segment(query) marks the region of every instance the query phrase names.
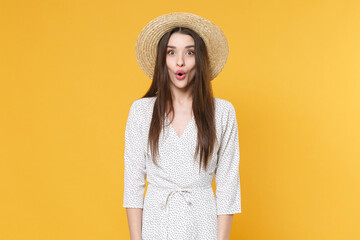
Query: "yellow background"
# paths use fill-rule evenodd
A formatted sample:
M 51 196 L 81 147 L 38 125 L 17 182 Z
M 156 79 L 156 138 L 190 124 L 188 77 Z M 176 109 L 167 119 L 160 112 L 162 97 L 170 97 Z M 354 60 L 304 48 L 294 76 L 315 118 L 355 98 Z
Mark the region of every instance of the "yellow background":
M 130 104 L 148 89 L 150 81 L 137 65 L 134 49 L 137 36 L 146 23 L 159 15 L 174 11 L 192 12 L 208 19 L 219 26 L 228 38 L 230 49 L 229 59 L 223 71 L 213 82 L 215 96 L 232 102 L 236 110 L 239 128 L 242 213 L 234 215 L 230 239 L 259 240 L 360 239 L 360 186 L 360 1 L 295 0 L 199 1 L 73 1 L 35 1 L 0 0 L 0 137 L 0 240 L 72 240 L 129 239 L 126 213 L 123 207 L 123 168 L 124 132 Z

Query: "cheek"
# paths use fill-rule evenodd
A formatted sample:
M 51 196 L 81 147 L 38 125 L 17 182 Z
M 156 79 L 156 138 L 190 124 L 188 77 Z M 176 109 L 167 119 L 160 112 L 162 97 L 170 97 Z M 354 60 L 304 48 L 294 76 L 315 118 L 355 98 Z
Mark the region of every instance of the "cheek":
M 195 72 L 196 71 L 196 67 L 195 62 L 192 66 L 192 70 L 190 71 Z
M 168 58 L 166 60 L 166 65 L 169 70 L 172 68 L 173 64 L 172 65 L 172 60 Z
M 167 64 L 166 68 L 169 75 L 171 75 L 170 72 L 171 74 L 171 69 Z
M 193 70 L 194 68 L 195 70 L 196 62 L 194 57 L 193 60 L 192 58 L 189 62 L 189 65 L 191 65 Z

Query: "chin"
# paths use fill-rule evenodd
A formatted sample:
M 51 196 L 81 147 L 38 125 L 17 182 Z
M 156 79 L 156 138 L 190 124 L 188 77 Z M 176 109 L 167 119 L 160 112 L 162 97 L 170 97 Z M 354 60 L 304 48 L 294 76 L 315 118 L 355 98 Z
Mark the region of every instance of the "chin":
M 189 84 L 188 80 L 178 80 L 176 79 L 170 82 L 172 82 L 172 86 L 173 85 L 177 88 L 184 88 Z
M 184 88 L 188 86 L 189 85 L 188 81 L 183 81 L 181 82 L 177 84 L 176 83 L 176 87 L 180 88 Z

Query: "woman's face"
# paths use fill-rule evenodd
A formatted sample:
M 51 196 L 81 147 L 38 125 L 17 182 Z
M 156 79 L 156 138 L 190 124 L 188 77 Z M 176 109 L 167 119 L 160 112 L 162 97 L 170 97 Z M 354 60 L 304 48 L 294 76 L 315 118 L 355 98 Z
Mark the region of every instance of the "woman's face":
M 193 79 L 195 75 L 196 68 L 195 63 L 195 46 L 194 41 L 192 37 L 186 34 L 175 32 L 170 36 L 167 47 L 166 63 L 168 71 L 170 78 L 170 87 L 174 87 L 180 89 L 186 88 Z

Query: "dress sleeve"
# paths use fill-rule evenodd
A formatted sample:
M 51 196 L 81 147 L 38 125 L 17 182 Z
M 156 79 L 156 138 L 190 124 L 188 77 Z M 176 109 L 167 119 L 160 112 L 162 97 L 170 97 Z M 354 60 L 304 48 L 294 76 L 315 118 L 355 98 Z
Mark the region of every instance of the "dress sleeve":
M 138 115 L 139 113 L 137 107 L 136 101 L 131 105 L 128 117 L 125 130 L 125 135 L 124 166 L 124 190 L 123 207 L 128 208 L 143 208 L 143 197 L 145 188 L 146 168 L 146 161 L 145 154 L 142 150 L 141 143 L 141 139 L 142 135 L 140 131 L 140 127 Z
M 240 186 L 239 165 L 240 155 L 238 135 L 238 128 L 235 110 L 232 104 L 230 103 L 227 115 L 227 120 L 223 132 L 222 140 L 220 144 L 218 155 L 217 166 L 215 174 L 216 192 L 217 215 L 228 214 L 241 213 L 241 199 Z

